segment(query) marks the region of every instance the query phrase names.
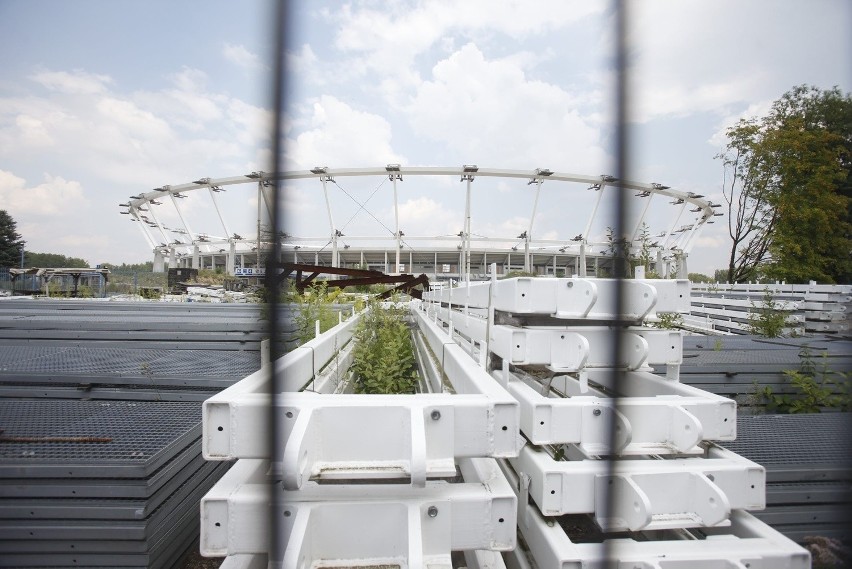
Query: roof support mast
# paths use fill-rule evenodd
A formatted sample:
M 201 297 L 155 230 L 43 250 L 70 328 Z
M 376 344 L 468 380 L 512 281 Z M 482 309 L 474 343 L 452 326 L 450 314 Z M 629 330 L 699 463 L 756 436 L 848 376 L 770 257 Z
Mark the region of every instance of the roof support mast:
M 525 239 L 524 272 L 532 272 L 532 266 L 529 249 L 532 232 L 533 227 L 537 210 L 537 206 L 539 199 L 541 187 L 543 181 L 542 177 L 549 176 L 553 174 L 552 170 L 539 168 L 535 170 L 536 176 L 527 183 L 529 184 L 537 183 L 536 192 L 528 229 L 523 235 Z
M 588 188 L 599 192 L 595 205 L 587 223 L 586 227 L 582 235 L 582 240 L 580 243 L 580 258 L 579 277 L 587 277 L 586 258 L 586 251 L 590 231 L 604 192 L 607 183 L 617 180 L 613 176 L 602 175 L 601 182 L 593 184 Z
M 320 174 L 320 180 L 322 184 L 327 210 L 331 236 L 332 250 L 332 267 L 339 267 L 339 257 L 337 241 L 337 237 L 343 234 L 336 229 L 334 222 L 327 189 L 327 182 L 334 182 L 333 178 L 327 174 L 328 167 L 316 167 L 310 170 L 314 174 Z
M 478 170 L 478 166 L 474 165 L 464 165 L 461 181 L 467 181 L 466 188 L 465 217 L 463 235 L 463 249 L 461 273 L 462 279 L 466 282 L 470 282 L 470 259 L 471 237 L 471 182 L 474 180 L 475 174 Z
M 395 269 L 393 273 L 397 274 L 402 272 L 400 268 L 401 238 L 402 234 L 399 225 L 398 201 L 397 186 L 397 180 L 402 181 L 399 164 L 388 164 L 386 168 L 389 178 L 393 184 L 394 211 L 395 219 L 395 232 L 396 248 Z

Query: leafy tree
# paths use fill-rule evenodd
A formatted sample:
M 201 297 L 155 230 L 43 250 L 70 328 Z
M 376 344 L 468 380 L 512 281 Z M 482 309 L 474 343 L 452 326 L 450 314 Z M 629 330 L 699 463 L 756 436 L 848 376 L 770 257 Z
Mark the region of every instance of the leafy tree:
M 690 272 L 692 273 L 688 273 L 688 278 L 691 282 L 696 283 L 708 283 L 713 282 L 711 278 L 707 275 L 700 273 L 694 273 Z
M 89 262 L 81 258 L 67 257 L 61 254 L 47 253 L 38 253 L 27 251 L 25 253 L 25 264 L 27 267 L 52 268 L 89 268 Z
M 728 282 L 728 269 L 718 269 L 714 271 L 713 282 L 719 283 L 720 282 Z
M 728 206 L 729 233 L 732 240 L 727 278 L 728 282 L 742 282 L 763 276 L 795 282 L 814 280 L 825 282 L 849 282 L 852 273 L 850 208 L 852 204 L 852 97 L 835 88 L 826 92 L 806 85 L 794 88 L 776 101 L 767 117 L 743 119 L 728 130 L 728 143 L 724 152 L 718 156 L 724 164 L 723 193 Z
M 21 251 L 25 242 L 22 237 L 16 230 L 16 223 L 12 217 L 4 210 L 0 210 L 0 267 L 19 267 Z

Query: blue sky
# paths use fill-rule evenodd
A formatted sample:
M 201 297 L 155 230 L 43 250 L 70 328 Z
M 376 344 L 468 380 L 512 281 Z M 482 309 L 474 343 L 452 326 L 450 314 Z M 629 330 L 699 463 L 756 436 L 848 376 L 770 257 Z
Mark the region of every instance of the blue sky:
M 2 0 L 0 4 L 0 206 L 15 217 L 30 249 L 83 257 L 93 263 L 149 260 L 152 256 L 138 229 L 116 207 L 131 194 L 206 177 L 231 176 L 269 167 L 270 2 L 81 0 L 76 2 Z M 288 51 L 287 163 L 289 168 L 382 166 L 393 161 L 408 165 L 478 165 L 482 167 L 553 170 L 592 175 L 612 173 L 612 19 L 607 3 L 553 0 L 364 2 L 295 2 Z M 852 90 L 851 3 L 830 0 L 678 1 L 649 0 L 631 3 L 632 178 L 701 193 L 720 201 L 721 166 L 713 157 L 724 144 L 724 129 L 740 117 L 764 113 L 773 100 L 798 83 Z M 409 180 L 400 185 L 401 226 L 408 236 L 455 234 L 462 228 L 463 191 L 457 180 Z M 473 233 L 513 237 L 526 228 L 532 205 L 528 186 L 477 180 L 474 186 Z M 537 237 L 569 238 L 583 230 L 592 198 L 591 192 L 545 190 L 534 230 Z M 322 236 L 329 232 L 320 187 L 315 182 L 291 185 L 287 205 L 291 234 Z M 690 269 L 708 272 L 725 265 L 726 221 L 721 218 L 700 235 L 690 258 Z M 251 234 L 257 204 L 253 192 L 234 189 L 220 195 L 233 231 Z M 209 201 L 199 193 L 184 200 L 193 230 L 216 234 L 217 221 Z M 386 225 L 393 227 L 391 185 L 383 184 L 367 206 Z M 363 203 L 382 179 L 340 180 L 341 186 Z M 347 234 L 378 235 L 386 230 L 362 212 L 346 228 Z M 335 219 L 341 226 L 358 208 L 334 186 Z M 652 204 L 651 226 L 668 228 L 674 207 L 661 201 Z M 175 216 L 164 208 L 160 216 L 167 224 Z M 607 225 L 603 222 L 591 232 L 600 235 Z

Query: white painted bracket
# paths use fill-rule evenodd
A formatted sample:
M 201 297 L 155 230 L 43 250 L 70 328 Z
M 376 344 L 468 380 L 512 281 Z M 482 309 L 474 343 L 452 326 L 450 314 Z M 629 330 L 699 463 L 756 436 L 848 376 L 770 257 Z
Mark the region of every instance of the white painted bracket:
M 731 526 L 703 529 L 703 533 L 709 534 L 706 539 L 684 539 L 683 535 L 660 532 L 641 540 L 626 538 L 615 541 L 610 551 L 615 555 L 619 567 L 646 569 L 689 569 L 702 568 L 725 569 L 811 569 L 811 556 L 806 550 L 745 511 L 733 511 L 731 517 Z M 529 552 L 539 567 L 560 567 L 564 568 L 603 567 L 607 561 L 603 557 L 605 550 L 600 542 L 576 543 L 569 538 L 561 527 L 542 516 L 534 505 L 530 504 L 528 522 L 520 522 L 519 527 Z
M 650 365 L 680 365 L 682 361 L 682 332 L 650 328 L 631 328 L 623 332 L 624 349 L 618 361 L 613 361 L 610 346 L 613 330 L 608 327 L 595 326 L 579 327 L 531 327 L 521 328 L 510 326 L 498 325 L 492 327 L 489 347 L 492 352 L 516 365 L 547 365 L 555 371 L 574 372 L 587 368 L 599 367 L 610 368 L 616 367 L 631 370 L 646 368 Z
M 626 383 L 644 383 L 644 396 L 620 398 L 617 412 L 613 407 L 613 401 L 602 392 L 592 389 L 584 393 L 578 380 L 568 376 L 556 376 L 550 386 L 568 397 L 545 397 L 540 392 L 541 387 L 530 379 L 520 379 L 510 372 L 507 390 L 520 404 L 520 430 L 534 445 L 575 443 L 590 455 L 624 454 L 629 455 L 688 453 L 703 452 L 696 446 L 703 440 L 733 440 L 736 434 L 735 403 L 727 398 L 716 396 L 676 382 L 670 382 L 648 373 L 636 372 L 626 376 Z M 614 413 L 617 433 L 617 447 L 610 451 L 608 429 Z M 502 375 L 503 371 L 494 371 L 494 377 Z
M 525 446 L 517 458 L 509 459 L 515 471 L 531 476 L 530 494 L 545 516 L 571 514 L 594 514 L 600 526 L 608 531 L 637 531 L 641 530 L 716 526 L 726 522 L 732 509 L 759 510 L 765 508 L 765 470 L 760 466 L 729 451 L 716 447 L 709 447 L 706 456 L 663 460 L 622 460 L 615 462 L 615 476 L 610 476 L 606 460 L 569 460 L 557 461 L 538 447 Z M 604 518 L 604 498 L 608 493 L 614 498 L 616 507 L 614 518 Z
M 268 460 L 239 460 L 201 501 L 201 553 L 207 556 L 265 553 L 269 548 L 268 520 L 271 500 L 281 500 L 286 544 L 284 567 L 353 566 L 395 564 L 405 567 L 449 567 L 450 552 L 456 550 L 478 550 L 503 551 L 515 548 L 517 499 L 494 459 L 461 459 L 458 465 L 465 483 L 430 482 L 421 488 L 395 484 L 318 485 L 312 482 L 296 492 L 282 491 L 280 485 L 267 481 Z
M 597 512 L 604 512 L 607 496 L 612 496 L 614 500 L 614 510 L 609 518 L 598 515 L 597 520 L 603 531 L 631 531 L 668 529 L 686 527 L 711 527 L 727 523 L 731 512 L 731 508 L 725 493 L 704 474 L 692 472 L 673 472 L 660 474 L 621 474 L 597 477 L 595 487 L 595 507 Z M 673 493 L 682 497 L 676 505 L 671 504 Z
M 539 278 L 519 277 L 494 282 L 493 309 L 516 314 L 542 314 L 567 319 L 610 320 L 616 317 L 614 307 L 617 281 L 613 279 L 581 278 Z M 688 313 L 690 308 L 690 289 L 688 280 L 662 280 L 630 280 L 624 282 L 626 295 L 625 317 L 636 321 L 648 318 L 656 318 L 657 313 L 666 312 Z M 489 288 L 492 283 L 478 283 L 465 286 L 424 293 L 424 300 L 460 306 L 487 308 L 489 304 Z

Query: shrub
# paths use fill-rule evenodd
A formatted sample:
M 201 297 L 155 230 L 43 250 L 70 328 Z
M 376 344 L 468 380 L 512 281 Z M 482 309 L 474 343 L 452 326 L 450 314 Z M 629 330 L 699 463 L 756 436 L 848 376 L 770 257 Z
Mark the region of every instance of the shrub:
M 392 306 L 385 308 L 377 303 L 372 303 L 360 321 L 355 332 L 355 343 L 352 368 L 355 373 L 355 385 L 357 393 L 382 394 L 397 394 L 414 393 L 417 375 L 414 350 L 409 329 L 405 319 L 406 310 Z
M 783 311 L 777 310 L 774 306 L 774 299 L 771 292 L 767 287 L 762 302 L 758 305 L 752 303 L 753 309 L 748 316 L 749 322 L 747 326 L 750 333 L 769 338 L 776 338 L 782 335 L 786 322 L 786 315 Z

